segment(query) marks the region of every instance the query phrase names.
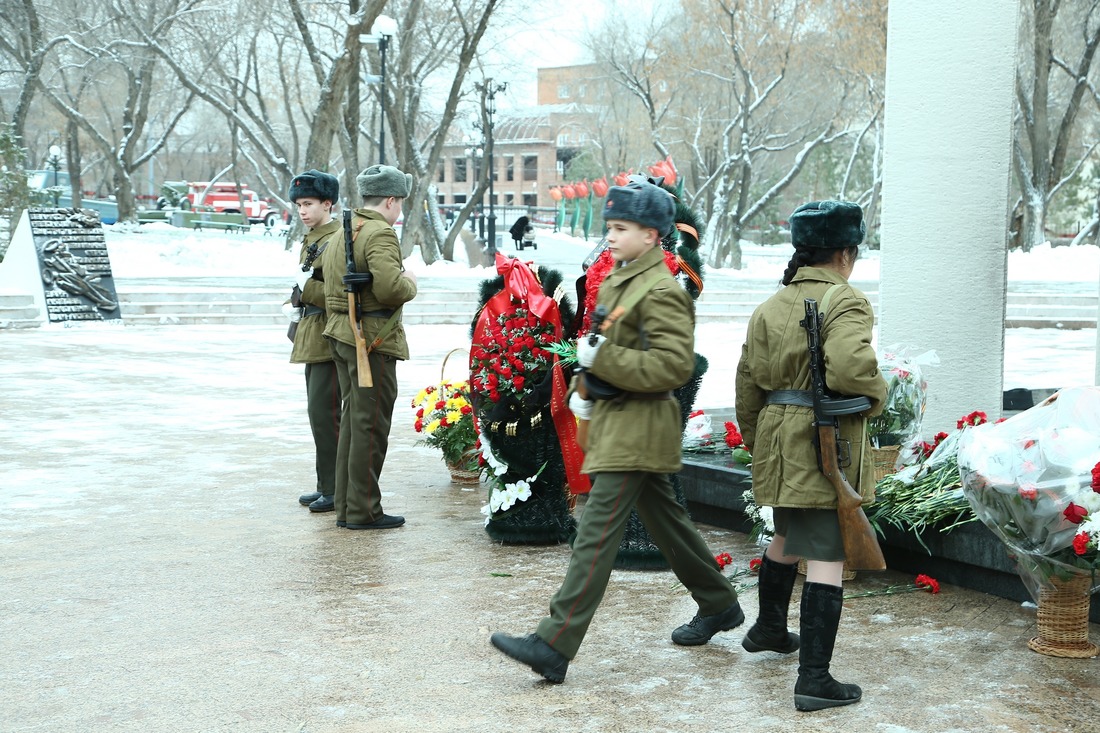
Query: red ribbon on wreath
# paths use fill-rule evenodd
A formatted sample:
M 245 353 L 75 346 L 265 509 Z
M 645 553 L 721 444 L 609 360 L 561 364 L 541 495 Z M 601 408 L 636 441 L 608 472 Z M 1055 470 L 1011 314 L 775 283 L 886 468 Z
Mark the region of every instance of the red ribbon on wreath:
M 496 253 L 496 271 L 504 277 L 504 288 L 487 302 L 478 317 L 473 336 L 473 344 L 485 346 L 490 339 L 490 323 L 502 315 L 514 312 L 518 305 L 523 304 L 529 312 L 541 321 L 553 327 L 555 340 L 560 340 L 562 329 L 560 313 L 557 302 L 544 294 L 541 284 L 528 263 Z M 551 369 L 552 385 L 550 412 L 556 429 L 565 467 L 567 484 L 571 493 L 586 493 L 590 488 L 589 478 L 581 472 L 583 453 L 576 441 L 576 422 L 568 407 L 565 380 L 558 360 L 555 356 Z M 475 351 L 471 348 L 471 367 Z

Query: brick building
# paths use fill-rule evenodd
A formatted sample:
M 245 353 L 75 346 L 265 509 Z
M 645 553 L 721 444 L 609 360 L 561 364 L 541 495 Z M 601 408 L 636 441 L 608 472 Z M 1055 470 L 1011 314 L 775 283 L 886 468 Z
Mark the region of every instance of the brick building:
M 600 85 L 605 83 L 597 76 L 599 67 L 594 64 L 538 69 L 537 104 L 529 109 L 497 113 L 494 123 L 494 206 L 552 207 L 554 203 L 549 194 L 550 187 L 563 183 L 566 166 L 585 146 L 597 116 L 592 105 L 599 96 Z M 442 165 L 437 177 L 439 204 L 464 205 L 473 189 L 481 165 L 486 165 L 483 141 L 468 139 L 451 141 L 444 149 Z M 488 204 L 488 192 L 483 203 Z

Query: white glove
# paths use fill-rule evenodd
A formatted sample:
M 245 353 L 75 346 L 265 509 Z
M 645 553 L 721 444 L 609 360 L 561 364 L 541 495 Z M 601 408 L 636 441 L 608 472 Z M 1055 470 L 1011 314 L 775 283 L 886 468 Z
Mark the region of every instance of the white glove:
M 291 323 L 295 323 L 301 320 L 302 308 L 295 307 L 288 302 L 282 305 L 282 311 Z
M 582 398 L 577 392 L 573 392 L 570 397 L 569 402 L 569 408 L 577 418 L 584 420 L 590 420 L 593 407 L 593 401 Z
M 607 339 L 602 335 L 596 335 L 594 345 L 590 345 L 591 336 L 583 336 L 578 340 L 577 351 L 577 360 L 580 365 L 585 368 L 590 368 L 594 363 L 598 350 Z
M 300 290 L 304 292 L 306 282 L 312 277 L 313 271 L 312 268 L 304 272 L 299 270 L 296 277 L 296 282 Z

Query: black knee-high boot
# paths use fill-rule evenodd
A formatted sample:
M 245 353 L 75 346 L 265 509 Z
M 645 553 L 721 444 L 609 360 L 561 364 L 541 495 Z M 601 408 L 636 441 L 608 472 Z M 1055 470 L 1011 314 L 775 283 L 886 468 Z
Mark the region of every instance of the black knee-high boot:
M 801 602 L 801 643 L 798 676 L 794 692 L 796 710 L 809 711 L 852 704 L 861 700 L 862 691 L 857 685 L 840 683 L 831 676 L 829 669 L 842 609 L 843 592 L 842 588 L 825 584 L 806 582 L 803 587 Z
M 742 642 L 743 648 L 750 652 L 772 651 L 784 654 L 789 654 L 799 649 L 799 636 L 787 630 L 788 611 L 797 569 L 795 564 L 788 565 L 773 561 L 765 555 L 760 566 L 758 585 L 759 611 L 758 619 L 747 633 Z

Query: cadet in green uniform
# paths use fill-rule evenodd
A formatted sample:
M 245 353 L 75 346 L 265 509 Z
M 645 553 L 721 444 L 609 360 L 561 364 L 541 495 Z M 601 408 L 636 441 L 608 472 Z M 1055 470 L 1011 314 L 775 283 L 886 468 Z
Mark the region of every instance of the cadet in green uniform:
M 292 179 L 287 199 L 295 203 L 300 218 L 307 229 L 300 251 L 301 270 L 297 279 L 302 307 L 290 358 L 291 363 L 304 364 L 307 390 L 307 411 L 315 446 L 316 491 L 300 496 L 298 501 L 314 512 L 328 512 L 334 509 L 336 455 L 341 406 L 339 382 L 331 350 L 323 335 L 327 323 L 325 304 L 323 271 L 318 261 L 319 256 L 328 248 L 340 249 L 342 245 L 340 222 L 332 217 L 332 209 L 339 198 L 339 182 L 335 176 L 316 170 L 308 170 Z
M 354 239 L 354 264 L 357 273 L 370 272 L 374 280 L 360 292 L 362 334 L 368 345 L 378 342 L 368 353 L 373 387 L 360 387 L 354 335 L 348 313 L 348 299 L 342 279 L 348 270 L 344 245 L 327 248 L 322 258 L 325 274 L 325 298 L 328 320 L 324 335 L 328 338 L 337 370 L 343 404 L 338 442 L 335 499 L 337 526 L 353 529 L 387 529 L 404 525 L 404 518 L 383 513 L 379 480 L 386 455 L 393 408 L 397 395 L 396 361 L 409 358 L 406 336 L 401 323 L 400 307 L 414 298 L 418 290 L 415 275 L 403 270 L 399 242 L 393 227 L 411 190 L 411 176 L 391 166 L 373 166 L 366 169 L 355 180 L 364 205 L 355 211 L 352 220 Z
M 840 416 L 841 437 L 850 442 L 852 461 L 846 475 L 868 503 L 874 499 L 872 457 L 866 439 L 865 418 L 881 411 L 887 391 L 871 343 L 874 313 L 865 295 L 848 284 L 864 234 L 862 211 L 856 203 L 823 201 L 801 205 L 789 218 L 795 251 L 782 280 L 785 287 L 758 307 L 752 314 L 736 376 L 736 411 L 742 435 L 753 456 L 753 491 L 757 505 L 774 507 L 775 535 L 764 555 L 759 578 L 759 617 L 742 642 L 747 651 L 801 652 L 794 700 L 798 710 L 813 710 L 855 703 L 862 697 L 858 685 L 839 683 L 828 673 L 842 608 L 843 545 L 836 510 L 836 490 L 819 469 L 815 447 L 806 331 L 800 326 L 806 297 L 815 299 L 824 318 L 822 335 L 827 387 L 837 395 L 869 397 L 873 405 L 867 415 Z M 807 558 L 808 571 L 801 598 L 800 637 L 787 631 L 787 615 L 799 557 Z
M 694 317 L 689 296 L 671 276 L 658 243 L 674 224 L 674 200 L 668 192 L 648 182 L 638 182 L 609 190 L 604 210 L 609 248 L 619 265 L 601 285 L 597 301 L 613 312 L 617 305 L 628 309 L 591 346 L 584 336 L 578 343 L 577 361 L 592 374 L 624 391 L 618 397 L 592 402 L 572 393 L 569 406 L 579 418 L 591 420 L 588 448 L 583 467 L 594 479 L 581 519 L 564 582 L 550 602 L 550 615 L 539 624 L 535 633 L 521 638 L 494 632 L 490 642 L 505 654 L 525 664 L 551 682 L 562 682 L 606 589 L 616 552 L 633 507 L 680 581 L 689 589 L 700 610 L 695 619 L 672 632 L 675 643 L 689 645 L 703 644 L 719 631 L 731 629 L 745 621 L 736 593 L 675 495 L 667 475 L 681 469 L 681 408 L 671 392 L 688 381 L 694 369 Z

